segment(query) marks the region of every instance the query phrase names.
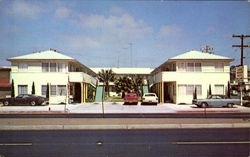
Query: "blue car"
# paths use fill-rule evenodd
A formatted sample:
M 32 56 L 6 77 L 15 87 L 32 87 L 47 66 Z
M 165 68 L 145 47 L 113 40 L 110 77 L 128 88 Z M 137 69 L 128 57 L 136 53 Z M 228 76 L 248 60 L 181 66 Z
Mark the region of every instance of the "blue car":
M 231 99 L 229 98 L 225 95 L 211 95 L 206 99 L 195 99 L 193 100 L 193 104 L 198 105 L 196 106 L 204 108 L 211 107 L 224 107 L 224 106 L 232 108 L 234 104 L 240 104 L 240 99 Z

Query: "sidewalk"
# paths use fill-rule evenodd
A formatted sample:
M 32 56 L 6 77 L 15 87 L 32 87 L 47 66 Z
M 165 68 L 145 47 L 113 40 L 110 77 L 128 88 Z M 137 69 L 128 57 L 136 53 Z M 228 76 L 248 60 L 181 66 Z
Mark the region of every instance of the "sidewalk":
M 245 107 L 243 106 L 235 105 L 234 108 L 228 108 L 224 107 L 220 108 L 199 108 L 194 105 L 180 105 L 167 103 L 163 104 L 158 104 L 157 106 L 153 105 L 124 105 L 121 102 L 117 103 L 105 102 L 104 105 L 104 112 L 108 114 L 108 113 L 112 114 L 112 113 L 116 114 L 122 113 L 120 114 L 127 113 L 135 114 L 138 113 L 152 113 L 157 114 L 157 113 L 161 114 L 168 113 L 205 113 L 203 112 L 210 113 L 250 113 L 250 108 Z M 56 105 L 40 106 L 4 106 L 0 107 L 0 114 L 26 114 L 55 113 L 69 113 L 75 114 L 73 113 L 94 114 L 100 114 L 103 112 L 102 107 L 102 103 L 86 103 L 84 104 L 72 104 L 64 105 L 60 104 Z

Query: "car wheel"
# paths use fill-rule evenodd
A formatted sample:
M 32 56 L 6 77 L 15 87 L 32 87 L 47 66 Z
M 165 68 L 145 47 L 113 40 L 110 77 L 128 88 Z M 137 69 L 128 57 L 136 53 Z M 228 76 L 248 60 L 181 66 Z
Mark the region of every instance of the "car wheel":
M 207 108 L 208 106 L 208 104 L 204 102 L 202 103 L 201 104 L 202 109 L 203 108 Z
M 31 106 L 35 106 L 36 104 L 36 102 L 35 101 L 31 101 L 30 104 Z
M 8 106 L 9 104 L 9 102 L 8 101 L 4 101 L 3 104 L 4 106 Z
M 233 108 L 233 104 L 230 103 L 226 106 L 229 108 Z

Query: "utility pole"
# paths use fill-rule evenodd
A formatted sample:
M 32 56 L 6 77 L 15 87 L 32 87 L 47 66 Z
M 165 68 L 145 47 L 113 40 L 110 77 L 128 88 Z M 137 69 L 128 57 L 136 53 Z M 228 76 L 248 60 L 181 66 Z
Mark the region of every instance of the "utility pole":
M 132 56 L 132 49 L 133 43 L 129 43 L 130 47 L 130 63 L 131 67 L 133 67 Z
M 244 64 L 243 60 L 244 58 L 244 53 L 243 55 L 244 51 L 243 53 L 244 49 L 244 47 L 250 47 L 250 45 L 244 45 L 244 40 L 245 38 L 249 38 L 250 36 L 250 35 L 234 35 L 233 33 L 232 37 L 235 38 L 240 38 L 241 40 L 241 45 L 232 45 L 232 47 L 240 47 L 241 49 L 241 66 L 245 65 Z

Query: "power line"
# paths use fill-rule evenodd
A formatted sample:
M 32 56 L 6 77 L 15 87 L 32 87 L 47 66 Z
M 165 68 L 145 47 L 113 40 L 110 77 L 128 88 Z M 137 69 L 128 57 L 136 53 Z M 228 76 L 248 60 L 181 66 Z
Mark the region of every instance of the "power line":
M 250 47 L 250 45 L 244 45 L 244 40 L 245 38 L 249 38 L 250 36 L 250 35 L 232 35 L 233 38 L 240 38 L 241 40 L 241 45 L 232 45 L 232 47 L 240 47 L 241 49 L 241 66 L 245 65 L 244 64 L 244 60 L 243 62 L 244 56 L 244 47 Z

